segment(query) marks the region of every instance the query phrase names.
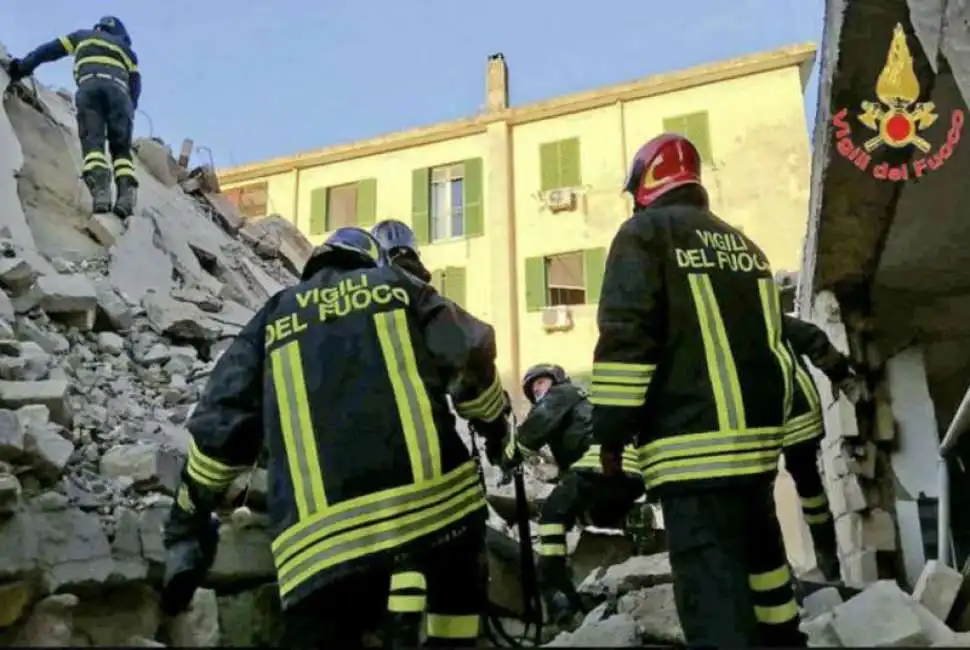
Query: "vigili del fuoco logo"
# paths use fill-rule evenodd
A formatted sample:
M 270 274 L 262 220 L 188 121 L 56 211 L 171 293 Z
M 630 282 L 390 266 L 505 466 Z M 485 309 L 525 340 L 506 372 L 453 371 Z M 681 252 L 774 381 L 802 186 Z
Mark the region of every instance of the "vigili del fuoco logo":
M 862 112 L 853 114 L 857 122 L 874 134 L 859 131 L 867 136 L 859 146 L 853 138 L 853 129 L 848 120 L 850 114 L 847 108 L 841 109 L 832 119 L 838 152 L 862 171 L 870 171 L 874 178 L 881 180 L 900 181 L 921 177 L 941 167 L 951 156 L 961 137 L 965 116 L 962 110 L 953 110 L 944 143 L 932 143 L 920 134 L 940 118 L 932 101 L 916 102 L 920 94 L 919 83 L 914 70 L 914 63 L 902 24 L 896 24 L 885 64 L 875 84 L 875 95 L 878 101 L 861 101 Z M 873 163 L 872 154 L 883 147 L 898 149 L 913 147 L 918 151 L 910 161 L 892 167 L 888 162 Z

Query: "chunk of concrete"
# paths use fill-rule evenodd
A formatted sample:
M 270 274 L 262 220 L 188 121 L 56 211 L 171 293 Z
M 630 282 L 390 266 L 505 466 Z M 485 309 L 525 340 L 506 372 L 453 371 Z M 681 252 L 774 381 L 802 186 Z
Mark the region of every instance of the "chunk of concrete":
M 86 228 L 98 243 L 109 249 L 113 246 L 118 238 L 124 233 L 125 225 L 123 221 L 115 215 L 108 213 L 96 213 L 91 216 L 86 224 Z
M 97 305 L 97 296 L 96 289 L 92 282 L 83 274 L 42 275 L 36 282 L 33 289 L 38 297 L 38 305 L 46 312 L 50 314 L 77 313 L 93 311 Z
M 152 500 L 139 514 L 139 528 L 142 546 L 142 556 L 152 565 L 160 565 L 164 563 L 167 555 L 163 542 L 163 526 L 169 514 L 173 500 L 169 496 Z
M 223 329 L 221 325 L 212 321 L 201 309 L 194 304 L 178 301 L 167 295 L 153 293 L 146 296 L 143 302 L 149 322 L 158 333 L 184 339 L 209 340 L 215 340 L 219 336 Z
M 253 589 L 230 595 L 226 595 L 218 597 L 219 622 L 223 637 L 222 642 L 224 646 L 239 647 L 279 647 L 282 633 L 278 588 L 272 584 L 265 584 Z
M 935 560 L 930 560 L 926 564 L 914 588 L 912 597 L 942 621 L 946 621 L 952 609 L 963 582 L 963 577 L 961 573 Z
M 143 164 L 144 168 L 150 172 L 153 177 L 166 187 L 175 187 L 178 181 L 178 164 L 166 146 L 154 140 L 147 138 L 139 138 L 132 144 L 139 161 Z
M 35 605 L 24 627 L 21 631 L 14 645 L 25 647 L 69 647 L 73 645 L 74 635 L 73 611 L 80 602 L 78 596 L 71 594 L 58 594 L 44 598 Z
M 21 509 L 22 487 L 17 477 L 12 474 L 4 473 L 0 473 L 0 517 L 8 516 L 17 512 Z
M 208 589 L 198 589 L 195 593 L 187 611 L 175 617 L 167 622 L 165 632 L 170 644 L 177 647 L 218 647 L 220 643 L 220 633 L 218 600 L 215 591 Z
M 20 511 L 13 514 L 0 521 L 0 580 L 15 580 L 29 575 L 36 569 L 38 559 L 37 538 L 34 523 L 29 513 Z
M 100 471 L 102 475 L 112 478 L 130 477 L 136 487 L 147 490 L 159 490 L 173 495 L 178 486 L 183 459 L 180 455 L 173 451 L 163 449 L 159 444 L 151 443 L 117 445 L 108 450 L 102 457 L 100 463 Z
M 55 379 L 36 381 L 0 381 L 0 407 L 11 409 L 18 409 L 25 406 L 34 405 L 44 405 L 49 411 L 51 420 L 62 426 L 69 428 L 72 424 L 72 413 L 68 400 L 69 384 L 67 380 Z
M 215 562 L 208 575 L 207 582 L 216 585 L 275 580 L 276 570 L 270 547 L 272 540 L 267 519 L 262 516 L 253 516 L 247 525 L 223 525 Z
M 25 451 L 25 436 L 24 429 L 19 418 L 14 411 L 8 410 L 0 410 L 0 460 L 7 461 L 15 461 L 22 457 Z
M 833 587 L 825 587 L 806 596 L 803 603 L 803 607 L 808 618 L 814 618 L 831 610 L 843 603 L 843 599 L 837 588 Z
M 108 588 L 95 594 L 85 595 L 74 611 L 74 624 L 75 636 L 78 641 L 85 640 L 91 647 L 125 647 L 131 638 L 153 638 L 161 621 L 158 594 L 146 584 L 131 584 Z
M 596 595 L 622 594 L 626 592 L 671 582 L 672 576 L 669 556 L 666 552 L 647 556 L 634 556 L 621 563 L 606 567 L 592 572 L 577 589 L 581 592 Z
M 25 259 L 16 257 L 0 257 L 0 285 L 12 291 L 15 295 L 27 291 L 40 275 L 38 269 Z
M 142 545 L 139 515 L 129 508 L 118 508 L 116 513 L 115 534 L 111 544 L 111 553 L 114 564 L 110 582 L 125 582 L 142 580 L 148 575 L 148 565 L 142 556 Z
M 925 616 L 933 617 L 907 594 L 903 592 L 894 581 L 882 580 L 871 585 L 859 594 L 832 610 L 834 616 L 832 627 L 841 644 L 847 647 L 892 647 L 925 646 L 935 641 L 940 631 L 929 626 L 930 622 Z
M 608 648 L 627 647 L 641 647 L 636 621 L 629 614 L 619 614 L 597 621 L 586 621 L 575 631 L 562 633 L 545 646 L 549 647 L 604 647 Z
M 98 313 L 112 328 L 122 331 L 129 329 L 133 322 L 133 311 L 126 301 L 121 297 L 108 281 L 102 279 L 95 282 L 97 295 Z
M 672 584 L 664 584 L 658 586 L 631 592 L 621 597 L 617 603 L 617 612 L 628 614 L 636 621 L 639 635 L 649 642 L 681 645 L 685 644 L 685 636 L 679 620 Z
M 47 592 L 100 585 L 108 581 L 113 569 L 110 545 L 97 515 L 66 506 L 56 508 L 32 511 L 31 516 L 36 530 L 39 565 L 42 571 L 42 580 Z

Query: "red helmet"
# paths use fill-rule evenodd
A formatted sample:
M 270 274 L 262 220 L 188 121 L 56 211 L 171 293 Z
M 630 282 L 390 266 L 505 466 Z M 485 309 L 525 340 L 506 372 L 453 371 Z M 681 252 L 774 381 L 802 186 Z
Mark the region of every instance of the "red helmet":
M 701 163 L 700 156 L 695 146 L 685 137 L 675 134 L 663 134 L 654 138 L 641 147 L 636 154 L 624 190 L 633 195 L 636 207 L 641 208 L 646 207 L 671 190 L 690 184 L 701 185 Z

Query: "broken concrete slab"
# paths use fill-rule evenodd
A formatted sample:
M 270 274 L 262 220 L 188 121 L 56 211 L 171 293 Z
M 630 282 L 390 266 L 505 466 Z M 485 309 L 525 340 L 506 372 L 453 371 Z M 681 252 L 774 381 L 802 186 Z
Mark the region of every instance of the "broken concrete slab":
M 156 140 L 148 138 L 137 138 L 133 143 L 132 147 L 143 166 L 165 187 L 176 187 L 178 180 L 178 164 L 167 147 Z
M 97 297 L 96 288 L 84 274 L 59 274 L 40 277 L 34 284 L 33 289 L 37 296 L 37 305 L 49 314 L 73 313 L 93 311 L 97 305 Z
M 942 621 L 946 621 L 952 609 L 963 583 L 963 577 L 960 572 L 935 560 L 930 560 L 926 564 L 913 590 L 913 598 L 927 609 L 935 616 Z
M 47 407 L 49 411 L 51 420 L 62 426 L 70 428 L 72 421 L 72 414 L 68 399 L 69 385 L 68 381 L 59 379 L 36 381 L 0 381 L 0 407 L 10 409 L 18 409 L 25 406 L 40 405 Z
M 270 532 L 268 518 L 255 514 L 246 525 L 223 525 L 220 531 L 220 540 L 216 559 L 207 577 L 207 583 L 215 585 L 238 583 L 253 583 L 275 579 L 276 569 L 270 548 L 272 537 Z
M 900 589 L 894 581 L 880 580 L 871 585 L 858 595 L 831 610 L 833 616 L 832 627 L 841 644 L 847 647 L 890 647 L 925 646 L 947 637 L 950 633 L 949 629 L 925 608 Z
M 89 218 L 86 228 L 96 241 L 107 249 L 115 245 L 117 239 L 123 235 L 125 230 L 125 224 L 121 219 L 114 215 L 109 213 L 96 213 Z
M 41 504 L 32 503 L 31 518 L 35 529 L 39 567 L 42 572 L 42 584 L 47 592 L 107 583 L 113 569 L 110 545 L 97 515 L 86 513 L 77 508 L 69 507 L 66 498 L 62 500 L 51 499 Z
M 175 300 L 169 296 L 155 293 L 148 293 L 143 299 L 146 315 L 153 328 L 159 333 L 183 339 L 206 340 L 214 340 L 219 336 L 223 329 L 221 325 L 213 321 L 196 305 Z
M 156 245 L 156 234 L 153 220 L 138 218 L 132 220 L 124 234 L 119 238 L 111 252 L 109 275 L 110 284 L 132 305 L 139 305 L 146 294 L 153 291 L 167 294 L 174 285 L 173 276 L 173 264 L 168 254 Z
M 110 478 L 130 478 L 135 487 L 142 490 L 159 490 L 170 495 L 174 494 L 180 482 L 180 472 L 185 459 L 174 451 L 162 449 L 162 445 L 151 443 L 116 445 L 105 452 L 100 461 L 100 474 Z
M 648 556 L 634 556 L 619 564 L 611 564 L 591 573 L 578 588 L 580 592 L 598 596 L 615 595 L 660 584 L 672 582 L 672 572 L 667 552 Z

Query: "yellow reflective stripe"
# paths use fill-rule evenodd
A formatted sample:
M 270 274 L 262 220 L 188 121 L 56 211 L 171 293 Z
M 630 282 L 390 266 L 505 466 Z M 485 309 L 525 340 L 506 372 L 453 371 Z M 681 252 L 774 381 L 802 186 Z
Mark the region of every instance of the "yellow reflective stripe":
M 689 274 L 688 278 L 702 336 L 709 376 L 718 415 L 718 428 L 722 430 L 743 430 L 746 425 L 746 415 L 737 370 L 721 313 L 710 278 L 707 274 Z
M 75 76 L 79 73 L 80 69 L 83 65 L 92 64 L 112 66 L 123 70 L 127 72 L 128 68 L 122 63 L 113 58 L 105 56 L 89 56 L 85 57 L 80 57 L 76 58 L 74 69 Z
M 646 402 L 647 387 L 643 386 L 616 385 L 593 383 L 590 387 L 590 401 L 593 405 L 629 407 L 633 408 L 641 406 Z
M 122 158 L 117 158 L 113 160 L 113 167 L 117 170 L 124 167 L 133 168 L 133 163 L 130 159 Z
M 752 590 L 764 592 L 780 588 L 788 584 L 791 576 L 788 566 L 782 566 L 774 570 L 762 573 L 749 575 L 749 585 Z
M 693 480 L 718 478 L 777 472 L 779 450 L 777 442 L 770 448 L 757 448 L 752 451 L 682 458 L 675 457 L 658 460 L 650 458 L 643 473 L 644 480 L 647 488 L 652 489 L 666 483 Z M 776 440 L 780 438 L 780 430 L 775 429 L 770 435 Z M 644 447 L 644 457 L 649 458 L 648 453 Z
M 134 71 L 136 67 L 133 61 L 124 50 L 124 49 L 108 41 L 98 38 L 90 38 L 82 41 L 76 46 L 76 50 L 80 50 L 86 46 L 91 46 L 102 47 L 117 54 L 123 61 L 118 62 L 114 59 L 109 59 L 116 65 L 130 71 Z M 75 69 L 78 69 L 76 64 Z
M 566 533 L 565 526 L 562 524 L 554 523 L 540 524 L 538 532 L 540 536 L 545 535 L 563 535 Z
M 188 491 L 188 487 L 184 484 L 182 484 L 177 491 L 176 502 L 179 508 L 190 514 L 195 512 L 195 506 Z
M 443 500 L 439 494 L 434 494 L 422 509 L 416 509 L 419 505 L 409 500 L 354 518 L 354 511 L 345 512 L 351 519 L 335 522 L 333 526 L 319 526 L 319 520 L 312 526 L 300 526 L 296 534 L 305 533 L 305 542 L 316 542 L 306 546 L 293 546 L 294 539 L 290 537 L 287 557 L 283 557 L 277 551 L 276 558 L 280 596 L 284 597 L 308 579 L 335 566 L 362 557 L 397 547 L 445 528 L 486 505 L 475 464 L 471 462 L 461 467 L 471 466 L 470 480 L 460 484 Z M 379 519 L 374 523 L 362 524 L 369 519 Z M 355 505 L 366 498 L 350 502 Z M 336 531 L 354 526 L 351 530 Z
M 311 418 L 299 342 L 293 341 L 276 349 L 270 354 L 272 375 L 284 445 L 299 519 L 304 519 L 326 508 L 327 502 L 317 446 Z
M 505 394 L 497 373 L 490 386 L 479 395 L 473 399 L 457 404 L 455 408 L 458 414 L 465 419 L 480 419 L 490 423 L 500 416 L 505 406 Z
M 798 608 L 795 600 L 791 600 L 783 605 L 775 606 L 754 606 L 756 619 L 759 623 L 766 624 L 778 624 L 787 623 L 798 616 Z
M 373 316 L 380 345 L 391 384 L 410 459 L 414 482 L 426 481 L 442 476 L 440 444 L 427 391 L 418 371 L 405 310 L 397 309 L 388 312 L 378 313 Z
M 777 286 L 771 278 L 760 278 L 758 281 L 759 291 L 769 347 L 778 361 L 782 374 L 784 386 L 783 409 L 783 417 L 787 420 L 791 412 L 793 396 L 793 368 L 795 364 L 794 356 L 786 345 L 782 343 L 782 324 L 780 303 Z
M 803 514 L 805 520 L 807 524 L 811 525 L 815 525 L 825 523 L 831 519 L 831 513 L 827 512 L 822 513 L 808 514 L 807 513 Z
M 197 483 L 213 490 L 220 491 L 224 489 L 238 476 L 249 468 L 245 466 L 229 466 L 204 454 L 199 448 L 194 438 L 189 440 L 189 452 L 186 467 L 187 474 Z
M 814 497 L 800 497 L 800 501 L 803 508 L 817 508 L 829 505 L 828 504 L 828 500 L 826 495 L 824 492 Z
M 425 595 L 391 595 L 388 599 L 388 611 L 398 613 L 418 613 L 426 611 L 427 599 Z
M 68 36 L 62 36 L 58 38 L 60 42 L 65 49 L 68 54 L 73 54 L 76 49 Z
M 804 368 L 796 362 L 794 365 L 794 370 L 795 376 L 809 406 L 814 410 L 821 409 L 821 401 L 816 387 L 813 381 Z M 792 353 L 793 357 L 795 357 L 794 353 L 789 344 L 789 349 Z
M 106 155 L 101 151 L 91 151 L 84 155 L 84 163 L 82 167 L 82 171 L 90 171 L 94 169 L 110 169 Z
M 544 557 L 561 557 L 566 556 L 567 550 L 565 544 L 550 544 L 547 543 L 539 545 L 539 554 Z
M 417 571 L 407 571 L 393 574 L 391 578 L 390 590 L 415 589 L 426 590 L 427 586 L 425 575 Z
M 628 474 L 637 475 L 642 471 L 642 464 L 639 451 L 635 448 L 631 446 L 624 446 L 621 458 L 621 468 L 623 472 Z M 581 468 L 592 469 L 596 471 L 602 471 L 600 456 L 601 446 L 597 444 L 593 444 L 581 458 L 571 465 L 571 468 Z
M 480 615 L 453 615 L 433 614 L 429 613 L 426 618 L 426 632 L 429 637 L 453 639 L 476 639 L 480 632 Z
M 656 366 L 651 364 L 642 364 L 601 361 L 593 364 L 592 382 L 600 382 L 612 384 L 627 384 L 641 386 L 649 385 Z
M 783 444 L 787 447 L 791 446 L 820 437 L 824 434 L 824 429 L 823 420 L 820 412 L 816 411 L 812 411 L 795 417 L 789 420 L 784 429 L 784 435 Z
M 521 443 L 517 442 L 517 439 L 513 437 L 508 442 L 505 447 L 504 453 L 507 459 L 511 460 L 515 458 L 516 450 L 517 450 L 521 453 L 523 457 L 530 457 L 535 456 L 538 452 L 527 447 Z

